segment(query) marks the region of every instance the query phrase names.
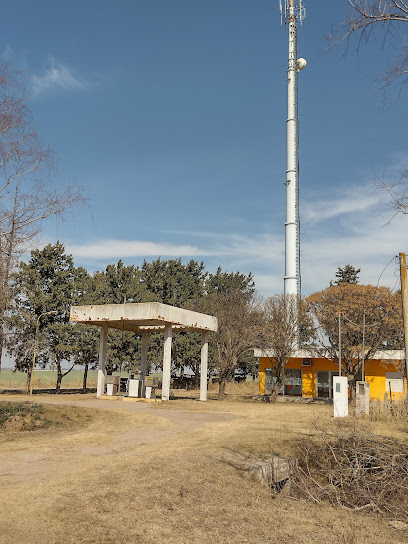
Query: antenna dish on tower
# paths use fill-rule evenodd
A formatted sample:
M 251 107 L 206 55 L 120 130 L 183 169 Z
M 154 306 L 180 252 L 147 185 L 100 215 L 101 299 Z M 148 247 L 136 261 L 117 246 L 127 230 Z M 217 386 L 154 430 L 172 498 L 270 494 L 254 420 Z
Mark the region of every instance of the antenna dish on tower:
M 290 22 L 290 12 L 291 4 L 293 4 L 294 16 L 296 20 L 302 24 L 302 22 L 306 17 L 306 10 L 302 0 L 280 0 L 281 24 L 282 25 L 286 24 Z
M 302 70 L 306 67 L 307 63 L 307 61 L 303 58 L 299 58 L 296 62 L 296 63 L 295 67 L 298 72 Z

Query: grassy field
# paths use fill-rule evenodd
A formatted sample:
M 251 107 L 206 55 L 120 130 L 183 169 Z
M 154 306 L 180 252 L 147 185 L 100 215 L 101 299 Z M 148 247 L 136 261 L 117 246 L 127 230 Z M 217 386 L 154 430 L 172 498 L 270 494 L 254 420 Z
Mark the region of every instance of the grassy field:
M 35 401 L 54 405 L 70 417 L 70 410 L 83 410 L 88 419 L 76 423 L 74 417 L 69 428 L 54 426 L 32 432 L 0 434 L 0 471 L 4 501 L 0 501 L 1 544 L 55 543 L 112 544 L 130 542 L 145 544 L 163 542 L 167 544 L 242 543 L 258 544 L 263 543 L 304 544 L 308 543 L 377 544 L 388 542 L 399 544 L 408 541 L 408 531 L 395 529 L 380 518 L 280 496 L 273 498 L 269 490 L 226 462 L 231 454 L 239 453 L 264 456 L 272 451 L 281 455 L 293 454 L 294 440 L 313 431 L 313 423 L 333 428 L 332 407 L 323 405 L 271 404 L 236 401 L 200 403 L 194 400 L 177 400 L 167 403 L 148 404 L 113 401 L 98 401 L 90 395 L 75 396 L 54 398 L 40 397 Z M 362 426 L 371 432 L 406 437 L 407 425 L 357 420 L 353 424 Z
M 22 372 L 14 372 L 8 369 L 3 369 L 0 373 L 0 389 L 24 389 L 27 377 L 26 373 Z M 36 388 L 52 388 L 56 386 L 57 374 L 55 371 L 38 371 L 36 370 L 34 374 L 33 387 Z M 73 370 L 62 379 L 62 388 L 81 388 L 83 380 L 83 372 L 81 371 Z M 88 387 L 96 387 L 97 375 L 97 371 L 89 371 L 87 383 Z
M 22 372 L 14 372 L 8 369 L 3 369 L 0 373 L 0 389 L 24 389 L 26 383 L 27 375 Z M 258 383 L 249 381 L 240 383 L 232 382 L 228 382 L 226 392 L 231 396 L 254 395 L 258 393 Z M 36 370 L 34 374 L 33 387 L 36 389 L 47 388 L 54 388 L 56 383 L 57 376 L 55 371 L 50 371 Z M 62 388 L 68 389 L 73 388 L 82 388 L 83 378 L 83 372 L 79 370 L 73 370 L 62 379 Z M 90 388 L 96 387 L 97 381 L 97 370 L 88 372 L 87 386 Z M 183 389 L 176 389 L 171 392 L 176 396 L 187 396 L 196 397 L 198 389 L 191 391 L 186 391 Z M 215 398 L 218 391 L 218 384 L 214 383 L 209 386 L 209 394 L 211 398 Z M 124 371 L 121 375 L 125 376 Z M 162 376 L 157 374 L 160 378 Z M 118 375 L 118 373 L 113 374 Z

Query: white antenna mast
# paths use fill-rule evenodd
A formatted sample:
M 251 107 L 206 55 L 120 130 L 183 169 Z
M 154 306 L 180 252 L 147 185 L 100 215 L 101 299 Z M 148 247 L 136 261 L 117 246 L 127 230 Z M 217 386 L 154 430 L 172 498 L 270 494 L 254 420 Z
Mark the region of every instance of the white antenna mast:
M 286 194 L 285 252 L 285 262 L 284 293 L 288 295 L 300 295 L 300 249 L 299 194 L 298 186 L 299 174 L 298 147 L 298 117 L 297 94 L 297 73 L 307 65 L 305 59 L 297 57 L 297 22 L 301 24 L 305 17 L 305 9 L 302 0 L 285 0 L 280 2 L 281 18 L 281 24 L 287 26 L 289 30 L 288 86 L 287 147 Z

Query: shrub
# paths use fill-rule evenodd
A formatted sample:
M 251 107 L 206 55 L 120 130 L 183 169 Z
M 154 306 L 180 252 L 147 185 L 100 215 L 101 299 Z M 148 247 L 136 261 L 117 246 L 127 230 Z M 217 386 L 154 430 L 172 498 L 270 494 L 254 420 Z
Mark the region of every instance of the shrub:
M 4 425 L 9 419 L 17 415 L 27 416 L 31 416 L 35 419 L 39 419 L 44 409 L 41 404 L 32 404 L 28 402 L 23 402 L 17 403 L 8 402 L 4 403 L 0 403 L 0 427 Z
M 320 430 L 316 437 L 310 437 L 297 442 L 298 458 L 294 470 L 291 494 L 300 498 L 306 498 L 317 503 L 326 502 L 352 510 L 364 510 L 374 512 L 393 519 L 408 520 L 408 443 L 391 438 L 372 435 L 360 431 L 339 428 L 333 434 Z

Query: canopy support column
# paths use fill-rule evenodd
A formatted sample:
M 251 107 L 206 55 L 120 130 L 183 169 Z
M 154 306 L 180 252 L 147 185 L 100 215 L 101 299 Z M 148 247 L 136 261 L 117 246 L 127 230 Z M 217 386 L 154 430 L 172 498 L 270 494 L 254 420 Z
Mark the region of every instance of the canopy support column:
M 164 344 L 163 367 L 162 390 L 162 401 L 169 401 L 170 391 L 170 385 L 171 363 L 171 358 L 172 336 L 172 324 L 165 324 Z
M 101 326 L 100 337 L 99 361 L 99 365 L 97 381 L 97 398 L 104 394 L 105 380 L 106 356 L 107 354 L 107 339 L 108 327 L 105 325 Z
M 148 340 L 148 334 L 150 334 L 146 331 L 142 333 L 141 356 L 141 371 L 142 389 L 141 396 L 144 397 L 145 393 L 144 378 L 146 377 L 147 373 L 147 362 Z
M 207 401 L 207 384 L 208 362 L 208 331 L 202 331 L 201 354 L 201 358 L 200 381 L 200 401 Z

